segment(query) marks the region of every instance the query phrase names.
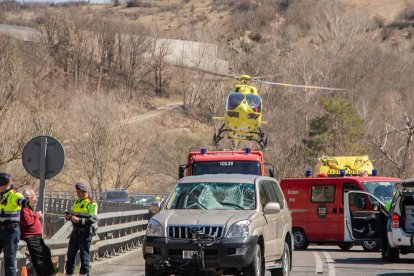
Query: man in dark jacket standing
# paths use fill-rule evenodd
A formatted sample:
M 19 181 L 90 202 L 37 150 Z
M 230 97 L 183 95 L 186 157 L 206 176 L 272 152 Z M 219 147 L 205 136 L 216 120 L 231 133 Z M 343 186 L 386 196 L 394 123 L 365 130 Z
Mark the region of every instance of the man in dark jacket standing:
M 34 212 L 32 207 L 27 206 L 22 208 L 21 212 L 20 221 L 20 238 L 26 242 L 30 255 L 31 260 L 34 268 L 38 276 L 47 276 L 56 275 L 53 264 L 51 258 L 51 251 L 44 242 L 42 235 L 42 228 L 41 219 L 43 215 L 41 211 Z M 27 189 L 24 193 L 25 198 L 28 200 L 33 200 L 37 202 L 37 198 L 35 192 L 31 189 Z

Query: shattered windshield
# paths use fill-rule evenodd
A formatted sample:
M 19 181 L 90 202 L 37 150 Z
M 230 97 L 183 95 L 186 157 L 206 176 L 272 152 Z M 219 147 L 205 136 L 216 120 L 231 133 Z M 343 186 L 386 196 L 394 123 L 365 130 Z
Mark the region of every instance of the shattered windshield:
M 396 185 L 395 187 L 396 182 L 392 181 L 363 181 L 362 184 L 367 192 L 371 193 L 372 194 L 382 201 L 384 204 L 391 200 L 393 196 L 393 194 L 396 190 Z
M 236 183 L 226 183 L 204 182 L 199 183 L 181 183 L 177 185 L 167 205 L 166 209 L 195 209 L 218 210 L 254 210 L 256 207 L 256 200 L 254 184 Z
M 215 161 L 213 162 L 198 162 L 193 164 L 193 175 L 214 174 L 224 173 L 233 174 L 246 174 L 261 175 L 261 170 L 259 161 Z

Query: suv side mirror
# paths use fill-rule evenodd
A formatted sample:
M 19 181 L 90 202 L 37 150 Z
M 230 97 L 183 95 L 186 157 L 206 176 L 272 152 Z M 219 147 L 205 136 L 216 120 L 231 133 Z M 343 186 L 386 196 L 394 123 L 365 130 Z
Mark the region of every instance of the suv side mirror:
M 280 212 L 281 208 L 280 209 L 280 204 L 276 202 L 268 202 L 265 206 L 263 210 L 264 213 L 267 214 L 276 214 Z
M 151 203 L 151 204 L 149 208 L 149 212 L 153 214 L 158 213 L 160 210 L 161 205 L 160 202 L 155 202 Z

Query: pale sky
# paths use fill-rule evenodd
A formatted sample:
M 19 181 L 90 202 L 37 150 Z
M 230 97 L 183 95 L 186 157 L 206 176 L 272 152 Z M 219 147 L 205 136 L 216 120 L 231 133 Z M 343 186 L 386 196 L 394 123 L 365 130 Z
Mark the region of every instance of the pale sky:
M 113 1 L 111 0 L 91 0 L 87 1 L 75 0 L 19 0 L 19 2 L 26 3 L 40 2 L 41 3 L 55 3 L 72 2 L 81 2 L 98 3 L 110 3 Z M 1 0 L 0 1 L 1 3 Z

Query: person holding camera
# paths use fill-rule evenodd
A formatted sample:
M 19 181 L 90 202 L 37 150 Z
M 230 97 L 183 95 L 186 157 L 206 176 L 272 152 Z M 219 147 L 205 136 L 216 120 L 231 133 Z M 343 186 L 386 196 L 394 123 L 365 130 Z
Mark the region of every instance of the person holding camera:
M 73 205 L 70 212 L 66 212 L 65 219 L 72 222 L 73 229 L 69 240 L 69 244 L 67 254 L 67 259 L 65 267 L 66 275 L 74 275 L 76 254 L 79 250 L 80 253 L 81 266 L 79 273 L 84 276 L 89 274 L 89 264 L 90 256 L 89 252 L 95 225 L 98 221 L 97 214 L 98 208 L 97 203 L 88 196 L 88 188 L 87 184 L 81 183 L 76 183 L 75 185 L 78 198 Z

